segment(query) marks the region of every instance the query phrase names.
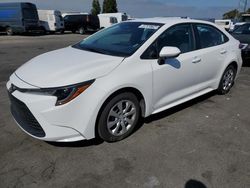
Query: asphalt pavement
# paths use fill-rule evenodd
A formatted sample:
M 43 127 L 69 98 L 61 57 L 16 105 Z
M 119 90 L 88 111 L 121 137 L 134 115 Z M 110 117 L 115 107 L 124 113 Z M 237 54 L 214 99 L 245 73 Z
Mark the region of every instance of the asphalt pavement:
M 155 115 L 145 119 L 143 125 L 132 136 L 120 142 L 111 144 L 95 140 L 72 143 L 49 143 L 34 139 L 21 131 L 17 126 L 11 116 L 9 108 L 9 102 L 5 86 L 9 76 L 17 68 L 30 59 L 40 54 L 76 43 L 85 37 L 77 34 L 67 34 L 63 35 L 33 36 L 15 36 L 11 37 L 0 35 L 0 171 L 0 187 L 22 187 L 27 188 L 32 187 L 90 187 L 98 188 L 107 187 L 112 188 L 123 187 L 127 188 L 140 187 L 151 188 L 155 187 L 174 188 L 250 188 L 250 67 L 243 67 L 242 71 L 231 92 L 227 95 L 221 96 L 211 93 L 174 108 Z

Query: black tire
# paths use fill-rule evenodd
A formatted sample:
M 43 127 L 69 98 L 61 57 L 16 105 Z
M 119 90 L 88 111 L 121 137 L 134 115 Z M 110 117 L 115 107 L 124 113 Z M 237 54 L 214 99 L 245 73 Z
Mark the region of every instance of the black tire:
M 65 31 L 64 30 L 60 30 L 60 34 L 64 34 Z
M 224 72 L 221 79 L 219 86 L 217 90 L 218 94 L 223 95 L 227 94 L 230 90 L 233 87 L 237 71 L 235 67 L 232 64 L 228 66 Z
M 14 35 L 13 29 L 11 27 L 7 27 L 6 30 L 7 35 L 10 36 Z
M 80 27 L 82 28 L 79 28 L 79 32 L 82 36 L 83 35 L 87 32 L 86 31 L 84 27 Z
M 132 93 L 122 93 L 114 97 L 108 102 L 105 105 L 100 113 L 99 120 L 98 118 L 97 126 L 98 136 L 102 139 L 107 142 L 116 142 L 124 139 L 130 135 L 138 124 L 141 114 L 140 105 L 136 96 Z M 118 113 L 120 117 L 109 115 L 117 108 L 118 112 L 115 114 L 118 115 Z M 118 107 L 121 102 L 122 106 L 122 114 L 119 113 L 119 109 Z M 118 122 L 113 125 L 114 129 L 113 127 L 108 128 L 108 120 L 111 125 L 114 122 Z M 126 108 L 127 104 L 131 104 L 131 108 Z M 131 112 L 136 114 L 134 114 L 130 116 L 126 116 Z M 122 133 L 124 129 L 127 132 Z M 113 117 L 114 121 L 110 121 Z M 114 131 L 114 133 L 113 134 L 110 132 Z M 128 123 L 129 121 L 134 123 Z M 124 106 L 125 108 L 124 110 L 123 108 Z
M 71 32 L 75 34 L 76 32 L 76 30 L 72 30 Z

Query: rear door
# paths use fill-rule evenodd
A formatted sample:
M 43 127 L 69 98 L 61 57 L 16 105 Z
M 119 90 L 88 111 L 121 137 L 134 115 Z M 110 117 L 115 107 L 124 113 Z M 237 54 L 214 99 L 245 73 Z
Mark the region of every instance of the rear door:
M 223 67 L 225 61 L 227 56 L 229 53 L 227 47 L 227 43 L 229 40 L 227 36 L 223 34 L 220 30 L 211 25 L 203 24 L 194 24 L 194 29 L 196 34 L 198 49 L 200 56 L 201 61 L 200 61 L 202 77 L 201 78 L 202 89 L 204 89 L 212 87 L 214 83 L 218 81 L 218 75 Z

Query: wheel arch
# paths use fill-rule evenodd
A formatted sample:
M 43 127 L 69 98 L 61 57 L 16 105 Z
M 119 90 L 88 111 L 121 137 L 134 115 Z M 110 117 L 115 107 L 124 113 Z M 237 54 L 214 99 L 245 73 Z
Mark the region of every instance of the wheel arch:
M 146 109 L 146 105 L 145 98 L 142 93 L 142 92 L 137 89 L 133 87 L 123 87 L 125 88 L 121 88 L 113 92 L 108 96 L 101 106 L 101 107 L 98 112 L 97 117 L 95 121 L 95 134 L 96 138 L 98 136 L 98 132 L 97 127 L 100 116 L 102 111 L 105 106 L 113 97 L 118 95 L 122 93 L 126 93 L 127 92 L 132 93 L 136 96 L 138 100 L 140 105 L 141 113 L 142 117 L 145 117 Z

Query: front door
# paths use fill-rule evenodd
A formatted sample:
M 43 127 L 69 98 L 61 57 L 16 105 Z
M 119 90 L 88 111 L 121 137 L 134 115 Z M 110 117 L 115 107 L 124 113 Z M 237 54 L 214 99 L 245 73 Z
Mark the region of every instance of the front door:
M 151 60 L 149 60 L 152 66 L 153 74 L 153 105 L 154 111 L 160 110 L 166 106 L 177 101 L 182 99 L 188 96 L 198 92 L 200 89 L 200 67 L 201 59 L 198 52 L 194 50 L 196 49 L 195 45 L 194 34 L 191 24 L 179 24 L 168 29 L 157 39 L 155 43 L 150 46 L 148 50 L 143 54 L 148 59 L 145 54 L 153 55 L 152 50 L 155 47 L 158 55 L 160 51 L 164 46 L 178 47 L 181 51 L 180 57 L 167 59 L 160 65 L 158 62 L 158 57 Z

